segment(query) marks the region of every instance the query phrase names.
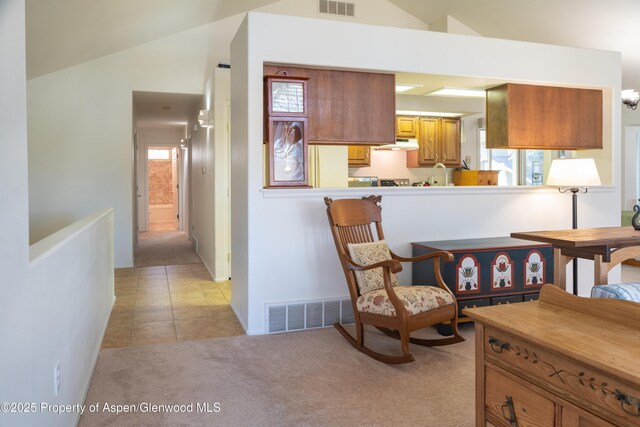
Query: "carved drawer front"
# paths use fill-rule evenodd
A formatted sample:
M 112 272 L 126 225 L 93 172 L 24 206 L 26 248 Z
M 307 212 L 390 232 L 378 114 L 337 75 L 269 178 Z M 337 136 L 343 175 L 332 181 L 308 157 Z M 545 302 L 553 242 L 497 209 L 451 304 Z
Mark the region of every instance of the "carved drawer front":
M 487 359 L 510 370 L 518 371 L 540 387 L 547 389 L 565 399 L 573 402 L 617 425 L 624 426 L 640 426 L 640 390 L 636 387 L 591 368 L 586 367 L 578 362 L 539 348 L 527 342 L 491 328 L 486 328 L 484 351 Z
M 488 301 L 488 299 L 474 299 L 470 300 L 466 300 L 458 301 L 458 307 L 459 311 L 458 314 L 459 316 L 463 316 L 462 311 L 463 309 L 468 308 L 472 308 L 481 307 L 487 305 Z
M 555 406 L 554 402 L 546 398 L 487 366 L 485 374 L 485 407 L 487 419 L 497 425 L 509 427 L 516 426 L 520 427 L 533 426 L 554 426 L 555 414 Z
M 612 427 L 613 425 L 606 421 L 577 408 L 572 406 L 563 406 L 562 408 L 561 423 L 562 427 Z

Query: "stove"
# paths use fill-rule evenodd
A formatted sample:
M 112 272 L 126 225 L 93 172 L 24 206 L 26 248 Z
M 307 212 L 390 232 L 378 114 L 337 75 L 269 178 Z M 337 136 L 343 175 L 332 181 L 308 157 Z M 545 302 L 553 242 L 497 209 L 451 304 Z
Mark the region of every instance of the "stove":
M 408 179 L 380 179 L 380 186 L 393 187 L 409 187 L 410 185 L 410 180 Z

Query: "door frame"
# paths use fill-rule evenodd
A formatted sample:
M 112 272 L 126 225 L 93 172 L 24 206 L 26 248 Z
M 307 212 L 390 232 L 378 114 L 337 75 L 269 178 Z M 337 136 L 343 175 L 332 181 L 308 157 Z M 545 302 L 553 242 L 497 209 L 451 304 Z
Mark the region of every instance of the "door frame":
M 140 229 L 139 232 L 147 231 L 149 223 L 149 191 L 148 168 L 148 161 L 149 163 L 148 153 L 149 149 L 153 147 L 170 148 L 168 149 L 175 148 L 177 153 L 182 156 L 182 151 L 180 144 L 172 143 L 154 143 L 150 142 L 144 144 L 144 148 L 143 177 L 143 193 L 141 198 L 143 203 L 144 210 L 143 221 L 144 229 Z M 178 211 L 178 230 L 184 231 L 184 224 L 183 220 L 184 216 L 184 204 L 180 202 L 182 197 L 187 197 L 186 192 L 183 192 L 182 184 L 186 178 L 184 169 L 182 166 L 182 158 L 179 157 L 178 162 L 178 179 L 179 187 L 177 213 Z
M 640 125 L 628 125 L 624 127 L 624 140 L 622 152 L 622 162 L 623 160 L 621 179 L 621 198 L 622 210 L 631 210 L 634 205 L 638 203 L 638 199 L 640 196 L 640 160 L 638 157 L 640 154 Z

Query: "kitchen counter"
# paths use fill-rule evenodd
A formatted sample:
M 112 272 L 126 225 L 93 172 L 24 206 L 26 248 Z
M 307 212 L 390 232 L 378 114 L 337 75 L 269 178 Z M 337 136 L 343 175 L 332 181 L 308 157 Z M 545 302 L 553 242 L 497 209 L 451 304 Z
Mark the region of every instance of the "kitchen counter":
M 428 187 L 373 187 L 351 188 L 313 188 L 297 189 L 275 188 L 260 188 L 264 198 L 314 198 L 327 196 L 336 197 L 359 197 L 371 195 L 412 195 L 450 195 L 454 196 L 475 195 L 532 194 L 559 194 L 556 187 L 537 186 L 433 186 Z M 589 193 L 609 193 L 616 189 L 612 186 L 590 187 Z

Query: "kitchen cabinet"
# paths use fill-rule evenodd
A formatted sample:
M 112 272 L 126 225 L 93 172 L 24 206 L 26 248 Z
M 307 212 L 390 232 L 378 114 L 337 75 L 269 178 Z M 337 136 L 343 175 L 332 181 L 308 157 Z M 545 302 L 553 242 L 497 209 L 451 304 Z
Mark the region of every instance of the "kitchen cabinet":
M 600 90 L 515 84 L 506 84 L 486 90 L 486 148 L 545 149 L 561 149 L 570 150 L 602 148 L 603 123 L 602 114 L 602 91 Z
M 359 167 L 370 166 L 370 153 L 371 147 L 362 145 L 348 145 L 348 165 L 351 167 Z
M 456 118 L 444 118 L 422 117 L 418 119 L 418 141 L 419 149 L 407 152 L 407 167 L 433 166 L 437 163 L 442 163 L 446 166 L 456 167 L 460 165 L 460 119 Z
M 396 138 L 417 138 L 417 133 L 418 121 L 417 117 L 403 116 L 396 116 Z
M 395 75 L 389 74 L 308 68 L 270 65 L 264 65 L 264 75 L 289 75 L 307 78 L 308 135 L 310 144 L 357 145 L 381 145 L 395 143 Z
M 540 290 L 540 300 L 524 304 L 469 308 L 463 312 L 475 321 L 476 365 L 476 426 L 541 426 L 570 427 L 638 426 L 640 410 L 640 370 L 637 361 L 640 338 L 636 326 L 640 318 L 640 306 L 619 300 L 582 298 L 571 295 L 553 285 L 546 285 Z

